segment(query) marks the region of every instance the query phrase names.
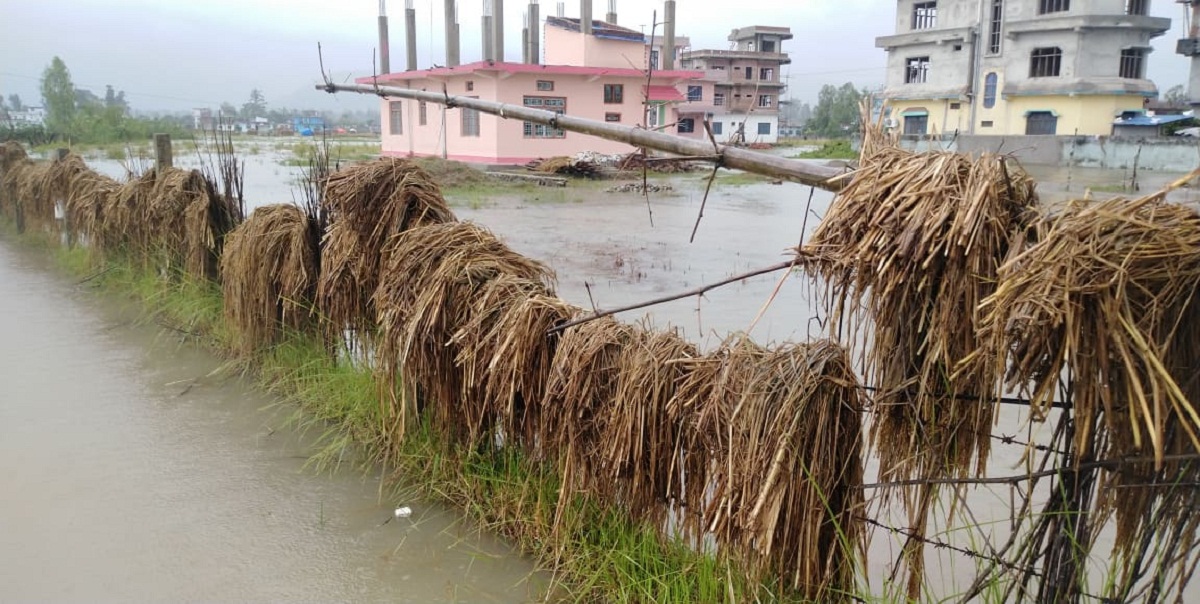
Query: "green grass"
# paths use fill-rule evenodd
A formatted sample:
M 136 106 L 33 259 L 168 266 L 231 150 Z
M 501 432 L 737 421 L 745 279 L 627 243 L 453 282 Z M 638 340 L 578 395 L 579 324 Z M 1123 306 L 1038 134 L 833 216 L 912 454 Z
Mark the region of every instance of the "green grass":
M 732 186 L 740 186 L 769 183 L 775 180 L 768 177 L 747 172 L 726 172 L 719 173 L 716 180 L 716 184 Z
M 790 156 L 793 159 L 841 159 L 852 160 L 858 158 L 858 152 L 853 150 L 849 140 L 840 139 L 838 140 L 832 140 L 823 142 L 817 149 L 803 152 Z

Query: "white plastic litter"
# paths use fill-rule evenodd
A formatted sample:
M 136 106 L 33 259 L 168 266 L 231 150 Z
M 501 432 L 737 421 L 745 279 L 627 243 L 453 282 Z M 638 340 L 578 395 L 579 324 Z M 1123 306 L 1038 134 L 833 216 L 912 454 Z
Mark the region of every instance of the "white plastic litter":
M 406 518 L 411 516 L 412 512 L 411 508 L 407 506 L 403 506 L 395 509 L 394 512 L 395 518 Z

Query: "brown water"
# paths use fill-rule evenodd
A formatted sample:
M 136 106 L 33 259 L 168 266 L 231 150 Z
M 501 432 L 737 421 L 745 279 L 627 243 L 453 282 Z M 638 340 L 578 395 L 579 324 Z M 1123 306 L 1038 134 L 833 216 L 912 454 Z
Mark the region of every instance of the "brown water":
M 382 499 L 378 480 L 348 470 L 320 476 L 303 467 L 312 443 L 281 427 L 283 411 L 263 410 L 277 403 L 221 369 L 218 360 L 153 329 L 133 326 L 107 302 L 57 277 L 38 254 L 0 240 L 0 601 L 95 600 L 525 602 L 546 584 L 530 563 L 493 538 L 478 535 L 452 514 L 425 503 Z M 413 517 L 384 523 L 400 504 L 411 505 Z

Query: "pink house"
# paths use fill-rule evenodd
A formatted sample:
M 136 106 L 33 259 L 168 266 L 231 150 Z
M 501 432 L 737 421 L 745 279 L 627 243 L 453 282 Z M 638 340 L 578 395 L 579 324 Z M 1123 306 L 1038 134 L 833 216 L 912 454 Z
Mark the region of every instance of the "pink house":
M 602 21 L 593 21 L 593 34 L 582 34 L 579 19 L 550 17 L 545 20 L 545 64 L 482 61 L 450 68 L 438 68 L 380 75 L 379 84 L 472 97 L 498 102 L 547 109 L 595 120 L 656 128 L 685 136 L 706 137 L 702 123 L 712 108 L 713 82 L 702 81 L 705 72 L 690 70 L 654 71 L 647 87 L 647 45 L 643 34 Z M 625 144 L 512 119 L 508 120 L 471 110 L 403 99 L 381 99 L 383 154 L 393 156 L 440 156 L 459 161 L 490 164 L 523 164 L 533 159 L 592 151 L 609 154 L 630 152 L 634 149 Z M 357 80 L 369 84 L 371 78 Z

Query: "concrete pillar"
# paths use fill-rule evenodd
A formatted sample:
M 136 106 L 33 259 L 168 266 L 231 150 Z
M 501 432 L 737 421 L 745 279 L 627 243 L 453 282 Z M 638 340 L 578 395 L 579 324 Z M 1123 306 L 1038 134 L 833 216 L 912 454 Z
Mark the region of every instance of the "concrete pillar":
M 412 6 L 412 0 L 408 0 L 408 7 L 405 11 L 405 23 L 407 34 L 406 44 L 407 66 L 407 71 L 415 71 L 417 67 L 416 19 L 416 15 L 415 10 Z
M 483 60 L 488 61 L 494 61 L 494 47 L 493 32 L 493 17 L 486 14 L 481 18 L 481 28 Z
M 456 19 L 456 0 L 444 0 L 445 24 L 445 42 L 446 46 L 445 57 L 447 67 L 455 67 L 459 65 L 459 56 L 458 33 Z
M 526 64 L 530 64 L 530 57 L 529 53 L 530 49 L 529 38 L 528 14 L 524 14 L 525 25 L 522 29 L 522 63 Z
M 501 62 L 505 62 L 504 37 L 504 23 L 503 0 L 493 0 L 493 32 L 492 36 L 493 46 L 493 56 L 496 61 Z
M 580 0 L 580 16 L 581 30 L 584 35 L 592 35 L 592 4 L 591 0 Z
M 529 63 L 534 64 L 540 64 L 540 34 L 539 30 L 540 26 L 539 7 L 535 0 L 529 4 L 529 44 L 530 52 Z
M 661 51 L 663 70 L 673 70 L 675 66 L 675 0 L 666 0 L 664 11 L 664 28 L 665 26 L 662 53 Z
M 163 133 L 156 133 L 153 137 L 155 147 L 156 161 L 156 170 L 160 172 L 165 169 L 173 166 L 171 139 L 169 134 Z
M 606 16 L 605 21 L 610 24 L 616 25 L 617 21 L 616 0 L 609 0 L 608 7 L 608 11 Z
M 386 15 L 386 0 L 380 0 L 380 14 L 378 18 L 379 52 L 380 55 L 379 64 L 380 73 L 385 74 L 390 73 L 390 44 L 388 28 L 388 19 Z

